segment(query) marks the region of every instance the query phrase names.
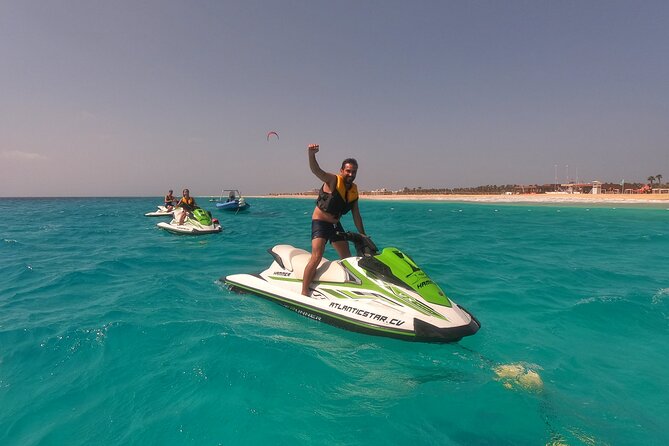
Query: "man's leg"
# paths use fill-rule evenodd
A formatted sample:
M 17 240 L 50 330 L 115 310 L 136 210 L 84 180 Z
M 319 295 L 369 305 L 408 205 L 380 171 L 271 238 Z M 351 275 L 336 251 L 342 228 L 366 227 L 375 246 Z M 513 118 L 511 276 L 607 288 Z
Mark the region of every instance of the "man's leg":
M 187 211 L 186 210 L 182 208 L 182 211 L 179 217 L 178 225 L 183 225 L 184 222 L 187 215 Z
M 333 240 L 332 245 L 335 249 L 339 255 L 340 259 L 351 257 L 351 254 L 349 246 L 348 241 L 344 240 L 339 240 L 341 241 L 334 241 Z
M 310 260 L 304 270 L 303 277 L 302 295 L 310 296 L 309 286 L 315 274 L 317 267 L 323 256 L 327 240 L 321 237 L 312 239 L 312 251 Z

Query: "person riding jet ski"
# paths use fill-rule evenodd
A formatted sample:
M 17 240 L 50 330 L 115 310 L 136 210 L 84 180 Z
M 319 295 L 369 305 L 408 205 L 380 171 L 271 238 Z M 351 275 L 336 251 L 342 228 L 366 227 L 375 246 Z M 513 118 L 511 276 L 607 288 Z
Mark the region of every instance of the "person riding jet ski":
M 173 209 L 178 200 L 173 196 L 173 191 L 174 190 L 170 189 L 164 198 L 164 207 L 168 210 L 166 211 L 172 212 Z
M 192 216 L 192 212 L 198 207 L 193 197 L 190 197 L 189 193 L 189 189 L 185 188 L 182 192 L 182 197 L 178 203 L 177 206 L 187 211 L 180 214 L 178 225 L 183 225 L 184 221 L 187 216 Z

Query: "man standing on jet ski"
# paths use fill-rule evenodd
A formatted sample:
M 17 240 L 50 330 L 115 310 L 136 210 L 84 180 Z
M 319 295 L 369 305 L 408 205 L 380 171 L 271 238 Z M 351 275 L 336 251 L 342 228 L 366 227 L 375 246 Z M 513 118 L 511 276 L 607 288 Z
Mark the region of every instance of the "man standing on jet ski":
M 311 257 L 303 273 L 302 295 L 310 296 L 309 286 L 315 274 L 317 267 L 323 256 L 326 244 L 329 241 L 342 259 L 351 256 L 348 242 L 341 236 L 337 236 L 338 232 L 345 232 L 339 220 L 346 212 L 351 211 L 355 226 L 361 234 L 365 234 L 362 218 L 359 211 L 357 186 L 354 182 L 358 168 L 357 160 L 350 158 L 343 160 L 339 174 L 328 173 L 321 169 L 316 159 L 316 154 L 319 150 L 319 144 L 309 144 L 308 149 L 309 165 L 312 172 L 324 183 L 320 190 L 312 216 L 312 242 Z

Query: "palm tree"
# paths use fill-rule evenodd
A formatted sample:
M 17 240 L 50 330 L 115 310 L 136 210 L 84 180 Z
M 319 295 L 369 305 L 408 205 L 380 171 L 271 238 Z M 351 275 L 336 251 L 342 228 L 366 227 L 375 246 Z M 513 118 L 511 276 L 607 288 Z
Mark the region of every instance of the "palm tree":
M 656 174 L 655 177 L 658 183 L 658 187 L 661 187 L 661 183 L 662 175 L 660 174 Z
M 656 178 L 654 176 L 650 176 L 646 179 L 649 181 L 651 188 L 653 184 L 653 182 L 654 182 Z

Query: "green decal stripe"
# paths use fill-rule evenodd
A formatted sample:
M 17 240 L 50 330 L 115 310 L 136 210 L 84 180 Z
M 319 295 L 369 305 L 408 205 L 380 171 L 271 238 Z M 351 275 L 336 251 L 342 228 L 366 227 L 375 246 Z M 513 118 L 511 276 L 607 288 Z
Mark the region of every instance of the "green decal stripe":
M 363 296 L 356 294 L 351 291 L 347 290 L 342 290 L 341 293 L 346 297 L 352 299 L 359 299 L 363 298 L 367 299 L 371 298 L 375 298 L 376 296 L 371 295 Z
M 363 285 L 359 285 L 355 283 L 345 282 L 340 282 L 318 281 L 314 281 L 314 283 L 325 285 L 341 287 L 358 289 L 365 288 Z M 270 275 L 269 279 L 282 281 L 293 282 L 297 282 L 301 283 L 303 279 L 297 279 L 289 277 Z M 373 282 L 369 282 L 370 286 L 373 286 L 378 288 Z M 384 291 L 379 288 L 380 293 Z M 365 278 L 360 278 L 363 280 Z
M 386 290 L 381 288 L 372 281 L 363 275 L 359 274 L 355 269 L 350 266 L 347 261 L 344 261 L 347 265 L 350 272 L 356 276 L 363 284 L 356 288 L 363 288 L 377 291 L 383 295 L 391 297 L 400 301 L 405 305 L 421 313 L 431 316 L 435 316 L 443 319 L 443 316 L 437 313 L 429 307 L 423 304 L 411 297 L 406 297 L 402 295 L 405 293 L 390 293 Z
M 343 298 L 347 298 L 349 297 L 336 290 L 327 288 L 323 288 L 319 290 L 322 291 L 326 292 L 336 298 L 340 298 L 339 299 Z
M 360 285 L 355 283 L 327 282 L 316 282 L 319 284 L 329 285 L 352 289 L 356 289 L 372 291 L 388 297 L 392 300 L 397 300 L 409 307 L 423 314 L 436 317 L 443 319 L 441 315 L 430 308 L 411 297 L 405 297 L 398 293 L 391 293 L 377 285 L 377 284 L 365 276 L 361 274 L 346 260 L 342 261 L 346 266 L 349 272 L 355 276 L 361 283 Z M 292 282 L 301 282 L 303 280 L 280 276 L 270 276 L 271 279 L 276 280 Z M 340 293 L 344 294 L 349 298 L 356 299 L 369 298 L 371 297 L 360 296 L 347 292 L 343 290 L 339 290 Z
M 440 319 L 447 320 L 445 317 L 430 307 L 415 299 L 407 295 L 405 297 L 403 291 L 399 288 L 392 286 L 393 291 L 399 296 L 402 296 L 402 301 L 405 302 L 406 301 L 408 305 L 414 308 L 423 313 Z
M 296 302 L 271 293 L 266 292 L 251 288 L 237 283 L 226 281 L 225 283 L 241 289 L 243 289 L 253 294 L 261 295 L 272 299 L 288 303 L 292 305 L 318 314 L 327 316 L 349 324 L 379 332 L 389 333 L 397 335 L 402 335 L 408 337 L 415 337 L 415 333 L 412 331 L 389 328 L 366 323 L 353 319 L 341 317 L 340 315 Z
M 288 277 L 280 276 L 270 276 L 269 278 L 273 280 L 285 281 L 290 282 L 302 282 L 302 280 Z

